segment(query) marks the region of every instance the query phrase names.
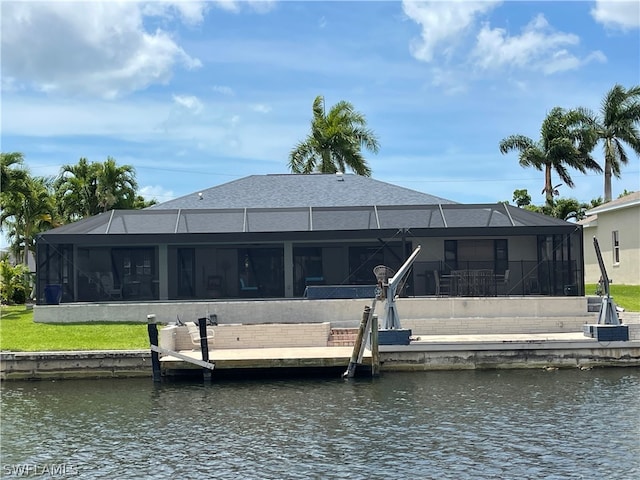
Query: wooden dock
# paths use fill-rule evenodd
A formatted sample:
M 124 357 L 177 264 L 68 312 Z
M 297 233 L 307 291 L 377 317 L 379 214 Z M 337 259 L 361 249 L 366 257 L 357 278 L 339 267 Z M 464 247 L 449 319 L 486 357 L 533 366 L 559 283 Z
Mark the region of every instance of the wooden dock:
M 215 376 L 226 371 L 233 371 L 240 374 L 242 370 L 290 369 L 347 369 L 353 349 L 353 346 L 333 346 L 329 347 L 302 347 L 268 348 L 218 349 L 209 350 L 209 362 L 214 363 L 215 367 L 213 374 Z M 170 355 L 165 355 L 160 358 L 161 369 L 164 376 L 174 376 L 189 370 L 202 370 L 201 367 Z M 199 360 L 203 359 L 200 350 L 182 350 L 177 353 Z M 371 365 L 371 353 L 367 351 L 363 359 L 363 365 Z

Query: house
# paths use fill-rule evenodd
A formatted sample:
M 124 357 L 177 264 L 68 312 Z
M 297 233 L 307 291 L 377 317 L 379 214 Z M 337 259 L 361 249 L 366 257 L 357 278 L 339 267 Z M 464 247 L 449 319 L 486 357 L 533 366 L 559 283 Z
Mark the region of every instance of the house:
M 606 271 L 611 281 L 619 284 L 640 285 L 640 192 L 635 192 L 599 206 L 586 212 L 587 218 L 579 222 L 583 227 L 584 231 L 585 269 L 585 283 L 597 283 L 601 274 L 593 244 L 593 238 L 597 237 Z
M 277 174 L 249 176 L 141 210 L 114 210 L 42 233 L 37 240 L 37 297 L 39 303 L 169 300 L 192 300 L 248 298 L 301 298 L 322 286 L 348 287 L 377 284 L 373 269 L 380 264 L 396 270 L 419 244 L 422 248 L 401 294 L 414 296 L 431 295 L 480 296 L 511 295 L 583 295 L 584 287 L 582 227 L 504 204 L 462 204 L 369 178 L 350 174 Z

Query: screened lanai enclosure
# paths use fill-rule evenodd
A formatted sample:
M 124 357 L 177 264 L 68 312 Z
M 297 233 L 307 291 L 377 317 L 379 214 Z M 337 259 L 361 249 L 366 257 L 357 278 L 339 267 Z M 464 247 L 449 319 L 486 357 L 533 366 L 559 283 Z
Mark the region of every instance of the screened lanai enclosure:
M 108 212 L 43 233 L 37 239 L 37 301 L 43 304 L 78 302 L 138 302 L 143 301 L 286 298 L 337 298 L 354 290 L 346 287 L 375 285 L 374 267 L 382 264 L 396 270 L 419 244 L 422 248 L 400 295 L 419 296 L 584 295 L 582 231 L 580 226 L 503 204 L 464 205 L 451 203 L 432 204 L 249 208 L 157 208 Z

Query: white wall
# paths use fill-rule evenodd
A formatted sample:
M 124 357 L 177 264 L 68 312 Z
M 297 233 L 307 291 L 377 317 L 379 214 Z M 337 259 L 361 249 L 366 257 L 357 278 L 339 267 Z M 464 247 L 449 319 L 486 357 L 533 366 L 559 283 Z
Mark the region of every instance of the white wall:
M 608 277 L 618 284 L 640 285 L 640 205 L 626 208 L 598 213 L 597 226 L 584 229 L 585 255 L 585 283 L 596 283 L 600 277 L 600 273 L 593 244 L 593 236 L 597 236 Z M 612 231 L 619 231 L 620 251 L 620 263 L 614 264 L 613 251 Z

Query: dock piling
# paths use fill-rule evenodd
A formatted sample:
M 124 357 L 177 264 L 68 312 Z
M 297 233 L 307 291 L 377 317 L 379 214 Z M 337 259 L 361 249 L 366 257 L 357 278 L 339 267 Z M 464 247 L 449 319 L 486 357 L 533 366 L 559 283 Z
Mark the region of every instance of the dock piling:
M 351 357 L 347 370 L 343 373 L 343 378 L 354 378 L 355 373 L 358 362 L 361 361 L 361 353 L 363 350 L 363 342 L 366 342 L 365 335 L 370 318 L 371 307 L 365 305 L 357 336 Z
M 207 317 L 203 317 L 198 319 L 198 323 L 200 338 L 200 342 L 202 357 L 203 362 L 209 363 L 209 351 L 207 333 Z M 203 378 L 205 382 L 212 380 L 212 371 L 208 368 L 203 368 Z
M 161 371 L 158 351 L 153 348 L 155 346 L 157 349 L 159 345 L 158 338 L 158 330 L 156 320 L 156 316 L 152 314 L 147 315 L 148 331 L 149 339 L 151 347 L 152 375 L 154 382 L 161 382 Z
M 380 370 L 379 343 L 379 337 L 378 333 L 379 329 L 378 322 L 378 315 L 373 313 L 371 324 L 371 362 L 372 360 L 371 370 L 372 376 L 375 377 L 379 376 Z

